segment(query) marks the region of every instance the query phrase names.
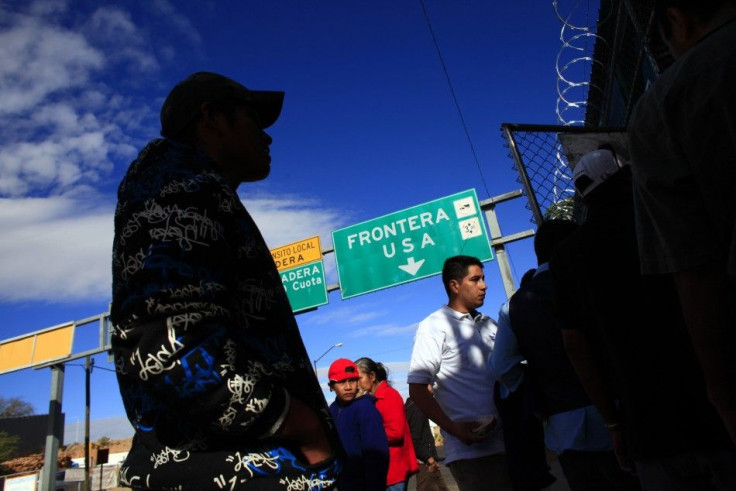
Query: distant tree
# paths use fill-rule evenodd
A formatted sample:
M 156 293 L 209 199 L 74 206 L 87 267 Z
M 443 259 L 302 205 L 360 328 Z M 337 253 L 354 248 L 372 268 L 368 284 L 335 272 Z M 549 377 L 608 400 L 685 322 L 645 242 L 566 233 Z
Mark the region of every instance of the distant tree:
M 97 442 L 97 443 L 100 447 L 105 448 L 110 446 L 111 442 L 110 438 L 106 436 L 102 436 L 104 437 L 99 438 Z
M 29 403 L 19 398 L 8 398 L 0 397 L 0 418 L 7 418 L 23 416 L 29 416 L 35 413 L 34 407 Z
M 0 431 L 0 462 L 6 461 L 13 457 L 14 454 L 17 449 L 17 445 L 20 440 L 20 436 L 11 435 Z

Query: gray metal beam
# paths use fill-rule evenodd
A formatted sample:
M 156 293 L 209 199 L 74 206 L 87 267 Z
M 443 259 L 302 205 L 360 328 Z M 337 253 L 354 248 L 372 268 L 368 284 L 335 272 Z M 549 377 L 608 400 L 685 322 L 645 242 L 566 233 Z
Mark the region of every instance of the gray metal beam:
M 62 408 L 64 373 L 65 368 L 63 364 L 59 364 L 51 367 L 52 375 L 47 434 L 44 455 L 44 464 L 41 475 L 41 480 L 38 489 L 42 491 L 54 491 L 57 468 L 57 459 L 60 443 L 63 438 Z

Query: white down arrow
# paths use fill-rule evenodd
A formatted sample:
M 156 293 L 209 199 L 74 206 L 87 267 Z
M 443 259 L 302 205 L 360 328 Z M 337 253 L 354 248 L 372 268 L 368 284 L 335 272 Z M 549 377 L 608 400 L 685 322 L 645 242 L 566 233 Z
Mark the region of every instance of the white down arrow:
M 411 275 L 414 276 L 418 271 L 425 261 L 426 260 L 422 259 L 416 263 L 413 257 L 409 257 L 406 265 L 399 265 L 399 268 Z

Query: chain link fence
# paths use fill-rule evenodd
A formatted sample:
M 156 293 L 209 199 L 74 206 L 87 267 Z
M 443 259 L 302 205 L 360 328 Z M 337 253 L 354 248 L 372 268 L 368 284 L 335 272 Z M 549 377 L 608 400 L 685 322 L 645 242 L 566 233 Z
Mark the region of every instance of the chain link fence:
M 621 128 L 603 128 L 505 123 L 501 125 L 501 130 L 518 175 L 517 180 L 522 186 L 524 194 L 527 198 L 526 206 L 532 213 L 531 221 L 538 226 L 544 221 L 555 218 L 582 221 L 585 211 L 576 194 L 572 180 L 572 169 L 580 156 L 599 147 L 603 143 L 611 144 L 624 158 L 628 158 L 625 137 L 625 130 Z

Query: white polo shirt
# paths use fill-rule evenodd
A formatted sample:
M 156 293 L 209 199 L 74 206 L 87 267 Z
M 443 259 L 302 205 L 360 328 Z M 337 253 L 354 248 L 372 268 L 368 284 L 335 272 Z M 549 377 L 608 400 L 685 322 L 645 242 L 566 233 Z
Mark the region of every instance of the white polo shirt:
M 484 416 L 498 415 L 493 399 L 494 374 L 486 363 L 493 349 L 497 327 L 495 321 L 487 316 L 476 313 L 476 317 L 458 312 L 445 305 L 419 323 L 415 336 L 407 383 L 435 384 L 435 399 L 450 419 L 454 421 L 474 421 Z M 486 441 L 468 445 L 442 430 L 447 463 L 457 460 L 475 458 L 504 452 L 502 433 L 500 429 L 491 433 Z

